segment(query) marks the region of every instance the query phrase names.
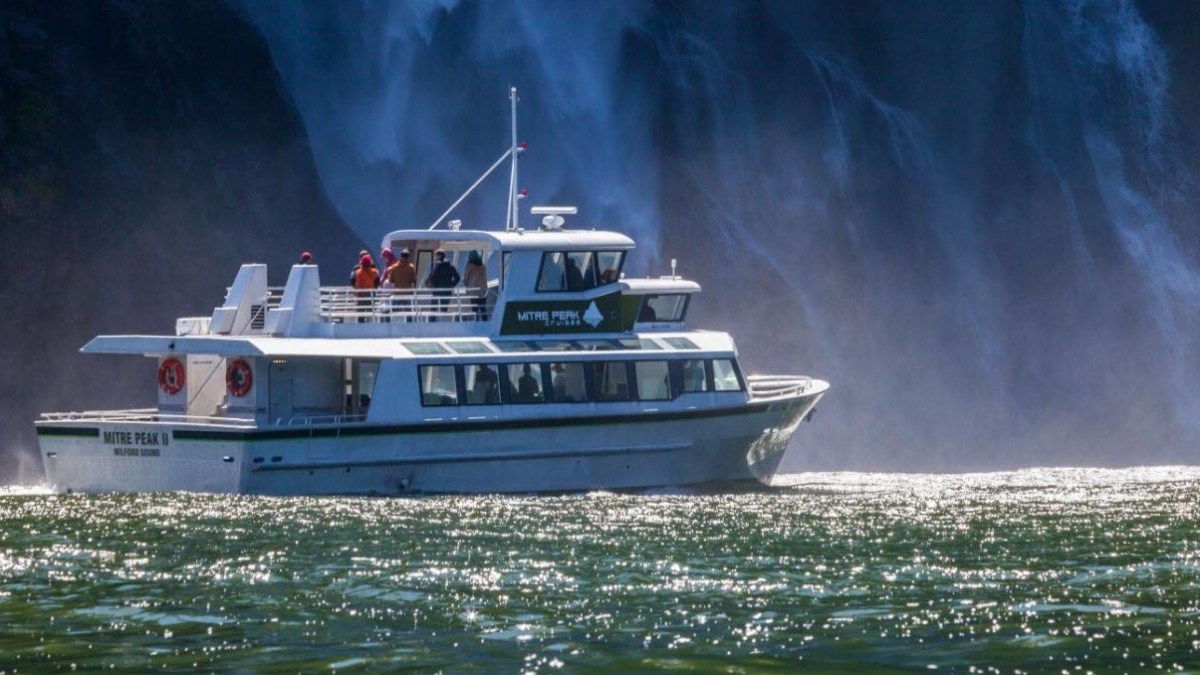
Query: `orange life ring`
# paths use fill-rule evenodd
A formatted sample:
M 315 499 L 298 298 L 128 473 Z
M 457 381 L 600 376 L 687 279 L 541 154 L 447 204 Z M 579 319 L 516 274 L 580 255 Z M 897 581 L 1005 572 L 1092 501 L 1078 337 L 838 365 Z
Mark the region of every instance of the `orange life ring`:
M 227 368 L 226 379 L 227 389 L 230 394 L 235 397 L 241 397 L 246 395 L 250 391 L 253 382 L 253 378 L 251 366 L 244 360 L 239 358 L 229 363 Z
M 178 358 L 171 357 L 162 361 L 158 370 L 158 383 L 161 390 L 168 395 L 174 395 L 181 391 L 184 386 L 186 378 L 185 373 L 185 368 Z

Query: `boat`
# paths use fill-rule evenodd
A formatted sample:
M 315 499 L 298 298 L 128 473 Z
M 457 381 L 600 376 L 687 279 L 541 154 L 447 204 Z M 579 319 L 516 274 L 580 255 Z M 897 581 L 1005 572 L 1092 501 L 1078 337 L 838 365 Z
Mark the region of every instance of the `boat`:
M 829 383 L 812 377 L 745 374 L 733 338 L 725 332 L 689 328 L 687 313 L 701 286 L 676 274 L 632 279 L 623 269 L 636 243 L 624 233 L 568 227 L 578 210 L 569 206 L 532 207 L 540 227 L 521 227 L 517 184 L 516 89 L 512 89 L 513 141 L 498 161 L 428 228 L 395 230 L 382 237 L 381 248 L 409 251 L 419 279 L 428 278 L 439 250 L 459 271 L 475 255 L 488 269 L 486 286 L 361 290 L 342 285 L 323 285 L 318 264 L 295 264 L 282 288 L 269 287 L 266 264 L 244 263 L 211 315 L 176 319 L 174 335 L 100 335 L 81 348 L 83 353 L 136 355 L 156 360 L 156 408 L 43 413 L 35 424 L 48 484 L 61 493 L 184 491 L 269 495 L 391 495 L 441 493 L 520 493 L 652 488 L 771 480 L 801 422 L 810 420 Z M 504 230 L 466 229 L 446 217 L 506 158 L 512 166 Z

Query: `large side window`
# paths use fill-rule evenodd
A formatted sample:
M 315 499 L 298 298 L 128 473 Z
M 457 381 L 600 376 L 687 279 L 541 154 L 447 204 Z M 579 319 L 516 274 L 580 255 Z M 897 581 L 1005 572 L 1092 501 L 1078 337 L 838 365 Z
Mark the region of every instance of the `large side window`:
M 636 361 L 635 370 L 638 396 L 639 400 L 667 400 L 672 399 L 668 365 L 666 361 Z
M 638 317 L 638 322 L 671 321 L 682 321 L 685 315 L 689 296 L 685 294 L 664 294 L 660 295 L 645 295 Z
M 566 255 L 561 252 L 544 252 L 537 285 L 537 291 L 553 292 L 566 290 L 565 263 Z
M 457 405 L 459 400 L 454 365 L 427 365 L 419 367 L 419 374 L 422 402 L 423 406 L 448 406 Z
M 712 361 L 713 375 L 713 387 L 715 391 L 737 391 L 743 388 L 740 376 L 733 360 L 729 359 L 715 359 Z
M 507 384 L 510 396 L 509 400 L 515 403 L 539 403 L 545 400 L 544 393 L 542 389 L 542 364 L 536 363 L 526 363 L 522 364 L 510 364 L 506 366 L 506 372 Z
M 499 377 L 497 370 L 497 366 L 485 364 L 476 364 L 464 366 L 465 383 L 467 403 L 471 405 L 496 405 L 501 403 Z
M 708 386 L 704 361 L 700 359 L 688 359 L 682 361 L 682 391 L 685 393 L 704 392 L 708 391 Z
M 556 402 L 584 402 L 589 400 L 584 364 L 580 363 L 563 362 L 550 365 L 551 387 L 549 391 L 549 400 Z
M 627 401 L 630 397 L 630 389 L 626 362 L 614 361 L 610 362 L 595 362 L 591 364 L 593 371 L 593 398 L 597 401 Z
M 624 257 L 624 252 L 618 251 L 601 251 L 596 254 L 597 260 L 597 268 L 598 284 L 603 285 L 617 281 L 620 275 Z

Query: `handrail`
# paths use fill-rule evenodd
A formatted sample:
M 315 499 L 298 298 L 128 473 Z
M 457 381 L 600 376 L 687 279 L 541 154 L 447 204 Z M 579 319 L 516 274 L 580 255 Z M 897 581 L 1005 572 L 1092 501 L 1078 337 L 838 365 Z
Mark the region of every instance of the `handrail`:
M 162 413 L 153 408 L 141 409 L 98 411 L 80 411 L 41 413 L 41 419 L 47 421 L 125 422 L 169 422 L 189 424 L 227 425 L 241 427 L 255 427 L 255 420 L 246 418 L 188 415 L 184 414 Z
M 482 296 L 476 295 L 477 289 L 465 288 L 437 289 L 424 288 L 416 289 L 378 289 L 362 290 L 347 286 L 320 288 L 320 318 L 327 323 L 351 320 L 374 323 L 392 321 L 432 322 L 437 321 L 467 321 L 479 319 L 474 301 L 481 296 L 491 301 L 494 297 L 490 292 Z M 487 302 L 481 318 L 486 321 L 490 313 Z
M 787 376 L 754 375 L 746 377 L 749 392 L 752 398 L 770 398 L 794 396 L 805 392 L 812 387 L 812 378 L 805 376 Z
M 289 419 L 286 426 L 309 426 L 338 424 L 348 422 L 361 422 L 366 421 L 366 414 L 351 414 L 343 415 L 334 414 L 330 415 L 298 416 Z

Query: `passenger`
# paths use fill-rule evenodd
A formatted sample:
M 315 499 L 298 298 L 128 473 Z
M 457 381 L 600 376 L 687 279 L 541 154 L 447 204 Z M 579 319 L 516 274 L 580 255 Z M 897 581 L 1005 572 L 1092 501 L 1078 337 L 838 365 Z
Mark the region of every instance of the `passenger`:
M 468 294 L 472 297 L 475 319 L 479 321 L 486 320 L 487 271 L 479 251 L 471 251 L 469 257 L 463 282 Z
M 499 395 L 498 377 L 495 371 L 486 365 L 479 365 L 476 374 L 471 395 L 476 403 L 493 404 L 500 404 Z
M 398 261 L 390 248 L 385 248 L 381 250 L 381 258 L 385 261 L 380 273 L 381 288 L 391 288 L 392 284 L 387 277 L 387 271 Z
M 518 381 L 518 400 L 522 402 L 535 402 L 539 399 L 540 387 L 536 379 L 531 373 L 531 368 L 530 364 L 524 364 L 522 368 L 523 373 Z
M 301 252 L 299 264 L 312 264 L 313 259 L 313 255 L 308 251 Z
M 440 297 L 438 304 L 443 312 L 449 304 L 451 291 L 459 282 L 461 278 L 453 264 L 446 260 L 446 253 L 441 249 L 437 249 L 434 254 L 435 265 L 425 283 L 426 287 L 435 289 L 435 294 Z
M 639 312 L 637 319 L 638 322 L 653 322 L 657 321 L 657 315 L 655 309 L 650 305 L 648 297 L 647 299 L 643 300 L 643 304 Z
M 685 378 L 684 389 L 685 392 L 701 392 L 706 391 L 706 379 L 703 365 L 701 361 L 697 360 L 687 360 L 684 369 Z
M 600 281 L 601 285 L 607 284 L 616 281 L 617 277 L 617 271 L 613 268 L 607 268 L 600 274 Z
M 399 292 L 394 300 L 394 306 L 397 311 L 404 312 L 407 316 L 407 321 L 412 322 L 411 310 L 412 306 L 412 292 L 416 285 L 416 269 L 410 261 L 410 251 L 405 248 L 400 251 L 399 259 L 387 269 L 385 274 L 393 290 Z
M 381 257 L 384 261 L 383 267 L 379 271 L 379 288 L 391 290 L 393 286 L 389 279 L 387 272 L 396 262 L 396 258 L 389 246 L 381 249 Z M 380 304 L 380 311 L 384 314 L 382 321 L 386 323 L 390 321 L 390 317 L 391 305 L 390 298 L 385 297 Z
M 352 282 L 358 299 L 357 304 L 360 313 L 370 312 L 374 290 L 379 287 L 380 282 L 378 272 L 370 255 L 365 253 L 360 258 L 360 264 L 354 268 L 352 275 Z M 367 321 L 367 316 L 358 316 L 358 323 Z
M 349 285 L 353 287 L 356 287 L 358 273 L 362 265 L 362 261 L 364 257 L 370 258 L 370 253 L 366 250 L 361 250 L 358 255 L 358 263 L 351 271 Z
M 579 291 L 586 290 L 584 279 L 580 270 L 574 259 L 567 255 L 565 263 L 566 267 L 565 272 L 568 291 Z
M 565 369 L 562 363 L 557 363 L 552 366 L 552 390 L 555 402 L 567 401 Z

